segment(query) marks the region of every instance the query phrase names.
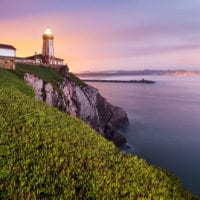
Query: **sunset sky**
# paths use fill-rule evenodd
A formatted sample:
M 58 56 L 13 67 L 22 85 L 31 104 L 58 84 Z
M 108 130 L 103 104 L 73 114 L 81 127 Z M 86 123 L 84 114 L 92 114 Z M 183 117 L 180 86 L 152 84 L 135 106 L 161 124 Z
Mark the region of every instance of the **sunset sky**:
M 41 53 L 42 43 L 42 35 L 46 27 L 50 27 L 55 35 L 54 47 L 55 47 L 55 56 L 63 58 L 73 72 L 86 71 L 116 70 L 121 69 L 130 70 L 153 69 L 185 69 L 200 70 L 200 0 L 70 0 L 1 0 L 0 13 L 0 43 L 11 44 L 17 48 L 17 56 L 27 56 L 31 55 L 35 52 Z

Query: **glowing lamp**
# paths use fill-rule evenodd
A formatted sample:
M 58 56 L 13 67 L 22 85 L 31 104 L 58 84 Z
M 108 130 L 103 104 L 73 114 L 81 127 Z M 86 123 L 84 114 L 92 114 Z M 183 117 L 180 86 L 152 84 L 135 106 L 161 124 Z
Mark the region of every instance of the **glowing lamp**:
M 52 32 L 50 28 L 48 28 L 45 30 L 45 34 L 48 35 L 52 35 Z

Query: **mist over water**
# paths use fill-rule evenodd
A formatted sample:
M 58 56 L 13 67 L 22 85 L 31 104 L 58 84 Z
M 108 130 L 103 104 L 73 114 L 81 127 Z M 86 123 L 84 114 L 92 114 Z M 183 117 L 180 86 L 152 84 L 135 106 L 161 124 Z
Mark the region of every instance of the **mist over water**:
M 122 83 L 88 83 L 91 85 L 99 89 L 100 93 L 107 98 L 107 100 L 113 104 L 121 107 L 127 112 L 130 122 L 131 123 L 127 127 L 123 129 L 123 133 L 126 137 L 128 142 L 133 148 L 133 153 L 146 160 L 150 163 L 161 167 L 173 173 L 180 178 L 184 188 L 188 189 L 196 195 L 200 195 L 200 77 L 198 76 L 183 77 L 171 76 L 138 76 L 132 77 L 125 76 L 121 77 L 112 77 L 112 79 L 122 80 L 139 80 L 143 78 L 146 79 L 156 81 L 156 84 L 144 84 Z M 101 77 L 101 79 L 111 79 L 110 77 Z

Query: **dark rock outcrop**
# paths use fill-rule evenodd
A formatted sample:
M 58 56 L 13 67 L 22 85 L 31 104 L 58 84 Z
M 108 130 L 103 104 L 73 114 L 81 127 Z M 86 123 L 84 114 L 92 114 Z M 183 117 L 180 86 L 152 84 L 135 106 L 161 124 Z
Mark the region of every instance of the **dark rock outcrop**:
M 124 144 L 127 140 L 116 130 L 119 128 L 125 123 L 128 122 L 127 114 L 120 108 L 112 105 L 106 101 L 106 99 L 101 96 L 96 88 L 86 85 L 80 86 L 65 76 L 64 80 L 59 86 L 60 91 L 56 91 L 50 83 L 45 82 L 34 75 L 29 74 L 25 74 L 24 80 L 34 89 L 36 99 L 43 101 L 50 105 L 58 108 L 62 111 L 68 113 L 73 116 L 80 118 L 88 124 L 99 133 L 109 140 L 113 141 L 117 146 Z

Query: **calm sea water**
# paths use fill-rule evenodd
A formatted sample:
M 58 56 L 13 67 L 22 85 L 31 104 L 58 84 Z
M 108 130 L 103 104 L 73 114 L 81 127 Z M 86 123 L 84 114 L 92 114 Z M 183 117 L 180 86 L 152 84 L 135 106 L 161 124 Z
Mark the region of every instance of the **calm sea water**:
M 188 189 L 195 194 L 200 196 L 200 77 L 190 76 L 192 77 L 162 76 L 124 76 L 122 77 L 101 77 L 101 79 L 138 80 L 142 79 L 142 78 L 156 81 L 156 84 L 110 83 L 88 83 L 91 85 L 99 89 L 100 93 L 107 98 L 107 100 L 113 104 L 121 107 L 127 112 L 130 122 L 130 124 L 122 132 L 126 136 L 128 143 L 134 148 L 129 151 L 148 161 L 150 163 L 164 168 L 178 176 L 183 184 L 184 188 Z M 95 78 L 93 77 L 83 77 L 86 78 Z

